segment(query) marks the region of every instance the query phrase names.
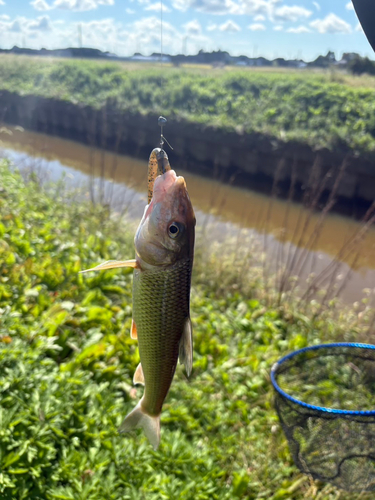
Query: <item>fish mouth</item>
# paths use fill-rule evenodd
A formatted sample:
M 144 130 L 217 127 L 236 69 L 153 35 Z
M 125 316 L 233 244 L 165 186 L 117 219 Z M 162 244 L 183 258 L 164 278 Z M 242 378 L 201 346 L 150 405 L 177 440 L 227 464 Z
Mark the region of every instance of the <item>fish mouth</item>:
M 181 199 L 187 197 L 187 190 L 185 181 L 183 177 L 177 176 L 175 170 L 169 170 L 156 178 L 153 189 L 152 199 L 145 211 L 144 218 L 148 218 L 156 205 L 161 203 L 165 204 L 166 202 L 168 205 L 171 199 Z
M 186 190 L 186 184 L 184 178 L 180 176 L 177 176 L 175 170 L 170 170 L 156 178 L 154 186 L 153 196 L 152 198 L 155 203 L 162 201 L 167 194 L 169 194 L 176 189 L 179 190 Z
M 177 176 L 175 170 L 169 170 L 155 179 L 154 188 L 152 199 L 150 203 L 146 208 L 144 219 L 148 219 L 155 209 L 159 214 L 158 219 L 166 221 L 173 216 L 181 222 L 195 224 L 195 215 L 188 193 L 185 180 L 182 176 Z

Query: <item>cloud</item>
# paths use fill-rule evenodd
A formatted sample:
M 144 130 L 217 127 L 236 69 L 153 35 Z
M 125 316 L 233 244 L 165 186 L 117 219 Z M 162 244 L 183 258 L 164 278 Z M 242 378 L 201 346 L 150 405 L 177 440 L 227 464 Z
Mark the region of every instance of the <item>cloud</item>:
M 135 10 L 128 8 L 125 9 L 125 10 L 127 14 L 135 14 Z
M 5 5 L 5 1 L 4 0 L 0 0 L 0 5 Z
M 96 9 L 101 5 L 114 5 L 115 0 L 55 0 L 52 5 L 47 2 L 47 0 L 34 0 L 30 3 L 34 8 L 34 9 L 43 11 L 55 9 L 61 9 L 77 11 L 84 11 Z
M 247 15 L 254 16 L 254 23 L 263 23 L 268 17 L 273 23 L 291 22 L 295 22 L 309 18 L 313 12 L 305 7 L 298 5 L 282 5 L 283 0 L 172 0 L 173 7 L 179 10 L 184 11 L 191 9 L 204 13 L 221 15 L 225 14 L 230 15 Z M 316 8 L 321 7 L 317 2 L 313 2 Z
M 363 29 L 360 23 L 358 22 L 355 28 L 356 33 L 357 32 L 361 32 L 364 33 Z
M 315 1 L 312 2 L 318 12 L 319 11 L 321 10 L 321 7 L 319 3 Z
M 78 11 L 87 11 L 95 9 L 102 5 L 114 5 L 114 0 L 55 0 L 54 5 L 53 3 L 53 8 L 58 8 L 67 10 Z
M 145 7 L 144 10 L 147 11 L 156 11 L 160 13 L 161 7 L 161 6 L 160 2 L 156 2 Z M 163 11 L 164 12 L 166 13 L 171 12 L 171 9 L 168 7 L 163 3 L 162 5 Z
M 36 19 L 38 20 L 33 21 L 28 24 L 28 29 L 31 31 L 40 31 L 44 32 L 51 31 L 52 29 L 50 18 L 47 16 L 43 16 Z
M 202 33 L 202 29 L 200 24 L 197 20 L 193 20 L 183 25 L 188 35 L 199 35 Z
M 255 23 L 248 26 L 248 28 L 252 31 L 262 31 L 266 30 L 266 28 L 263 24 L 259 23 Z
M 50 19 L 46 14 L 37 18 L 28 18 L 21 16 L 8 20 L 0 20 L 0 32 L 5 35 L 1 40 L 6 40 L 4 45 L 10 48 L 14 45 L 19 43 L 20 35 L 25 38 L 27 45 L 31 48 L 40 48 L 44 46 L 49 49 L 65 47 L 76 46 L 78 41 L 77 34 L 78 25 L 82 27 L 83 40 L 85 45 L 100 49 L 104 51 L 114 51 L 127 56 L 134 47 L 128 47 L 129 33 L 125 41 L 121 41 L 121 34 L 124 29 L 122 24 L 112 19 L 103 19 L 98 21 L 82 22 L 68 22 L 61 19 L 55 21 Z
M 114 34 L 118 31 L 118 27 L 112 18 L 107 19 L 93 20 L 85 23 L 81 23 L 82 29 L 86 36 L 91 37 L 94 39 L 100 35 L 104 37 L 109 36 Z
M 189 9 L 194 9 L 199 12 L 213 14 L 227 14 L 233 12 L 237 8 L 237 4 L 232 0 L 172 0 L 172 6 L 178 10 L 185 11 Z
M 323 34 L 327 33 L 334 34 L 343 33 L 348 34 L 352 32 L 351 26 L 345 21 L 334 14 L 330 13 L 323 19 L 318 19 L 310 22 L 310 26 L 320 33 Z
M 292 33 L 298 34 L 305 33 L 311 33 L 311 30 L 305 26 L 302 25 L 298 27 L 292 27 L 286 30 L 287 32 Z
M 54 8 L 58 8 L 70 10 L 74 10 L 77 4 L 78 3 L 74 0 L 56 0 L 54 4 Z
M 15 36 L 23 32 L 24 25 L 27 18 L 18 16 L 16 19 L 10 20 L 10 17 L 7 15 L 0 15 L 0 33 L 8 35 L 2 39 L 8 41 L 10 37 Z
M 137 51 L 146 55 L 160 51 L 160 30 L 154 28 L 161 25 L 159 15 L 151 15 L 139 18 L 125 14 L 122 19 L 104 18 L 105 19 L 84 20 L 80 19 L 67 21 L 61 19 L 55 21 L 43 12 L 41 16 L 36 18 L 19 16 L 10 18 L 0 17 L 0 32 L 3 36 L 4 44 L 7 48 L 19 43 L 20 39 L 25 38 L 27 45 L 31 48 L 39 48 L 43 46 L 49 49 L 73 46 L 78 46 L 78 26 L 82 29 L 83 45 L 123 55 L 130 55 Z M 181 47 L 187 47 L 187 53 L 195 53 L 202 49 L 210 51 L 217 47 L 202 27 L 198 21 L 191 21 L 186 23 L 185 28 L 163 21 L 163 49 L 165 53 L 175 54 L 181 52 Z M 55 0 L 46 0 L 51 6 Z
M 160 20 L 157 16 L 144 17 L 146 18 L 137 19 L 132 23 L 127 26 L 126 30 L 120 31 L 118 35 L 128 51 L 133 52 L 151 53 L 160 51 L 160 33 L 159 29 L 155 29 L 156 25 L 160 27 Z M 163 20 L 163 44 L 164 52 L 171 52 L 182 39 L 182 35 L 174 26 Z M 115 30 L 113 19 L 111 25 Z M 89 31 L 95 32 L 93 29 Z M 177 48 L 180 49 L 180 44 Z
M 20 33 L 23 31 L 22 28 L 21 21 L 17 19 L 10 23 L 9 28 L 8 26 L 8 31 L 11 32 L 16 33 Z
M 283 0 L 239 0 L 239 3 L 232 7 L 232 13 L 235 14 L 250 15 L 258 17 L 259 16 L 263 17 L 262 22 L 267 18 L 276 23 L 290 21 L 295 22 L 301 19 L 305 19 L 311 16 L 312 11 L 301 6 L 297 5 L 280 5 Z
M 47 0 L 34 0 L 29 4 L 32 5 L 36 10 L 41 11 L 47 11 L 53 9 L 53 6 L 51 6 L 45 1 Z
M 226 22 L 219 26 L 219 30 L 223 32 L 231 33 L 235 33 L 241 31 L 241 29 L 234 21 L 230 20 L 226 21 Z
M 213 31 L 217 29 L 217 25 L 212 23 L 211 23 L 207 26 L 206 30 L 209 31 Z
M 49 32 L 53 30 L 53 25 L 48 15 L 40 16 L 35 19 L 30 19 L 20 16 L 13 20 L 3 23 L 1 27 L 3 32 L 7 32 L 11 34 L 17 33 L 21 33 L 24 35 L 30 36 L 33 34 L 40 32 Z M 10 16 L 0 16 L 3 19 Z
M 233 9 L 234 14 L 235 13 L 255 16 L 256 15 L 264 15 L 270 17 L 277 3 L 280 3 L 281 0 L 240 0 L 237 9 Z
M 351 1 L 350 1 L 346 4 L 345 8 L 348 10 L 354 10 L 354 7 Z
M 295 22 L 302 18 L 306 19 L 312 15 L 312 11 L 300 6 L 295 5 L 293 6 L 284 6 L 274 9 L 271 15 L 273 20 L 276 22 Z

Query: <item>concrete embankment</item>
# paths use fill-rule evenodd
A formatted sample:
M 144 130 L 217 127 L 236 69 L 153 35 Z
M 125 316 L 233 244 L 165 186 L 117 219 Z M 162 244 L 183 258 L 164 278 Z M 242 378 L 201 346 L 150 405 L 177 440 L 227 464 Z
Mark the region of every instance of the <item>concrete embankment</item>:
M 342 212 L 360 217 L 375 199 L 375 169 L 372 161 L 343 152 L 333 153 L 326 150 L 315 151 L 309 146 L 289 142 L 285 143 L 260 134 L 241 134 L 170 119 L 163 133 L 174 148 L 172 152 L 166 147 L 172 166 L 219 178 L 223 181 L 269 193 L 273 190 L 283 196 L 289 196 L 291 184 L 294 199 L 301 200 L 308 190 L 310 200 L 320 197 L 316 207 L 322 206 L 332 193 L 337 201 L 336 207 Z M 100 110 L 66 101 L 50 99 L 29 95 L 24 96 L 6 91 L 0 91 L 0 121 L 12 125 L 20 125 L 26 129 L 66 138 L 131 156 L 147 158 L 151 150 L 159 144 L 160 132 L 157 122 L 158 115 L 145 115 L 121 111 L 109 102 Z

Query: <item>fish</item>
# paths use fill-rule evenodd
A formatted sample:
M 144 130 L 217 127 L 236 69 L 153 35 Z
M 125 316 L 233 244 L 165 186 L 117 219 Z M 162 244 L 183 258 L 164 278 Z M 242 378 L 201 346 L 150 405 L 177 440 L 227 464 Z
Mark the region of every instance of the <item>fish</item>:
M 195 229 L 196 220 L 184 178 L 176 175 L 175 171 L 171 169 L 155 178 L 151 201 L 146 207 L 134 239 L 136 259 L 126 261 L 108 261 L 86 271 L 109 269 L 120 267 L 130 267 L 134 268 L 133 281 L 133 314 L 131 330 L 131 337 L 138 340 L 140 361 L 133 378 L 133 384 L 144 384 L 144 393 L 137 405 L 125 418 L 119 429 L 120 432 L 127 432 L 141 427 L 156 451 L 160 442 L 160 418 L 163 405 L 169 391 L 175 372 L 178 360 L 185 366 L 186 375 L 190 376 L 193 362 L 193 344 L 190 314 L 190 299 L 191 279 L 194 255 Z

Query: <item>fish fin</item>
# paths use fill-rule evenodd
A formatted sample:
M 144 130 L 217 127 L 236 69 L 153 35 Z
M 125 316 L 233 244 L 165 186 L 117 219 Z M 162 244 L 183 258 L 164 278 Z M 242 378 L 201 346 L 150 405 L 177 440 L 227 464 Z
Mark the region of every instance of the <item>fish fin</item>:
M 186 372 L 189 378 L 192 370 L 193 354 L 193 350 L 192 327 L 190 317 L 188 317 L 185 322 L 181 339 L 179 345 L 179 359 L 180 363 L 185 365 Z
M 137 261 L 134 259 L 131 260 L 123 261 L 110 260 L 98 265 L 99 266 L 81 271 L 80 270 L 80 274 L 92 271 L 97 271 L 110 269 L 127 267 L 136 268 L 138 267 Z
M 138 338 L 137 335 L 137 328 L 135 323 L 133 319 L 132 318 L 131 331 L 130 335 L 132 339 L 136 339 Z
M 144 430 L 146 436 L 152 445 L 155 451 L 158 447 L 160 442 L 160 415 L 156 416 L 151 416 L 144 412 L 141 405 L 142 399 L 141 399 L 135 408 L 128 414 L 119 428 L 119 433 L 127 432 L 140 427 Z
M 134 374 L 133 379 L 133 383 L 134 385 L 139 384 L 145 385 L 144 375 L 143 370 L 141 363 L 139 363 Z

